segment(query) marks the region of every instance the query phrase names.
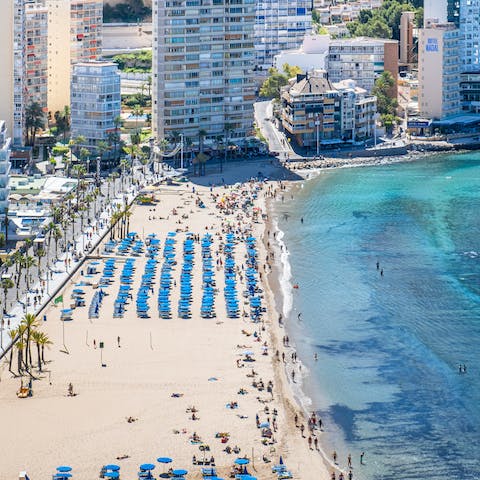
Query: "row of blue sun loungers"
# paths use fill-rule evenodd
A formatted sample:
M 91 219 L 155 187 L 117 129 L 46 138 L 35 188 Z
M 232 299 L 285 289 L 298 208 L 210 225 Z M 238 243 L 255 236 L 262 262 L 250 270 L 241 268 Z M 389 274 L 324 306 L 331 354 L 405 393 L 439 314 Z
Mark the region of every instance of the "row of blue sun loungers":
M 180 298 L 178 304 L 178 315 L 180 318 L 187 319 L 191 318 L 192 288 L 192 273 L 194 262 L 194 242 L 193 235 L 189 235 L 184 241 L 183 246 L 183 264 L 180 279 Z
M 211 252 L 212 238 L 211 234 L 208 233 L 203 236 L 201 247 L 202 247 L 202 260 L 203 264 L 202 279 L 203 291 L 201 309 L 201 318 L 211 318 L 215 317 L 214 302 L 214 296 L 215 292 L 214 290 L 215 284 L 213 260 Z
M 152 250 L 149 250 L 150 257 L 146 263 L 144 273 L 142 276 L 141 283 L 137 296 L 136 305 L 137 311 L 137 315 L 142 318 L 149 318 L 148 310 L 149 312 L 148 300 L 153 293 L 154 289 L 154 282 L 158 261 L 156 257 L 158 253 L 155 249 L 155 247 L 148 247 Z
M 256 247 L 256 241 L 254 237 L 251 236 L 246 239 L 247 253 L 247 260 L 246 262 L 247 268 L 245 273 L 247 289 L 247 293 L 250 303 L 251 319 L 255 322 L 260 321 L 264 309 L 262 307 L 262 300 L 260 294 L 262 292 L 258 285 L 258 274 L 257 267 L 258 269 L 257 259 L 258 255 Z
M 102 303 L 103 299 L 106 294 L 103 289 L 98 289 L 94 294 L 91 302 L 89 308 L 89 317 L 90 319 L 99 318 L 99 310 Z
M 158 296 L 158 309 L 160 318 L 167 319 L 171 319 L 171 304 L 170 300 L 171 288 L 173 282 L 172 275 L 172 271 L 175 264 L 175 241 L 176 232 L 169 232 L 165 241 L 163 252 L 163 263 L 160 276 L 160 286 Z
M 124 314 L 125 310 L 125 306 L 129 298 L 131 298 L 131 285 L 133 282 L 133 274 L 135 269 L 134 264 L 135 260 L 132 258 L 127 258 L 121 273 L 120 280 L 121 284 L 114 305 L 114 312 L 113 316 L 117 318 L 119 317 L 122 318 Z
M 99 286 L 106 286 L 110 285 L 113 281 L 114 280 L 115 266 L 115 259 L 111 258 L 110 258 L 105 261 L 104 267 L 101 278 L 99 282 Z
M 225 258 L 224 266 L 225 280 L 224 294 L 226 303 L 227 318 L 239 318 L 239 303 L 237 294 L 237 290 L 235 266 L 234 254 L 235 246 L 235 237 L 233 233 L 228 233 L 226 236 L 226 240 L 224 248 Z

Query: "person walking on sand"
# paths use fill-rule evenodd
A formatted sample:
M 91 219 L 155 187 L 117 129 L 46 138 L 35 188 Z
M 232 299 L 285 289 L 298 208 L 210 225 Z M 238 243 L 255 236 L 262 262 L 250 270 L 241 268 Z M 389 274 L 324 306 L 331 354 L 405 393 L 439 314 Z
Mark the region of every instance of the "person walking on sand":
M 380 275 L 382 278 L 384 274 L 383 273 L 383 267 L 380 271 Z
M 334 463 L 337 464 L 337 453 L 334 449 L 334 451 L 332 455 Z
M 292 370 L 291 375 L 292 381 L 295 382 L 295 372 L 296 371 Z
M 314 439 L 314 444 L 315 450 L 318 450 L 318 439 L 316 436 Z
M 308 440 L 309 449 L 312 450 L 312 437 L 310 436 L 309 435 Z
M 117 336 L 117 344 L 120 349 L 121 344 L 120 346 L 120 336 Z
M 295 423 L 295 427 L 298 427 L 298 414 L 295 414 L 294 419 Z
M 302 423 L 300 427 L 302 438 L 304 437 L 304 430 L 305 428 L 303 424 Z

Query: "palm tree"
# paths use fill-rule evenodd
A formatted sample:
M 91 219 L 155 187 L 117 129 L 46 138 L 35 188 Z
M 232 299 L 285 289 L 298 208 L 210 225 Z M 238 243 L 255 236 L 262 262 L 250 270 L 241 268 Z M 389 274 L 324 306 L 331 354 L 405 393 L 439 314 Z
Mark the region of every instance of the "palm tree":
M 41 359 L 44 365 L 46 363 L 44 357 L 44 351 L 45 345 L 48 349 L 49 345 L 53 345 L 53 342 L 51 342 L 46 333 L 42 332 L 41 335 L 40 341 L 41 351 Z
M 33 342 L 34 342 L 37 348 L 37 367 L 40 372 L 42 371 L 41 356 L 40 344 L 40 340 L 43 333 L 35 330 L 31 334 Z
M 82 187 L 80 179 L 84 177 L 86 173 L 86 169 L 84 165 L 78 164 L 73 167 L 74 175 L 75 173 L 77 181 L 76 194 L 76 208 L 78 211 L 80 198 Z
M 26 107 L 25 112 L 26 141 L 27 145 L 35 145 L 35 140 L 38 130 L 44 128 L 45 122 L 45 115 L 41 106 L 38 102 L 32 102 Z
M 129 231 L 130 223 L 130 218 L 132 215 L 131 206 L 126 204 L 123 213 L 124 217 L 126 220 L 126 230 L 124 233 L 124 237 L 128 235 Z
M 135 130 L 138 134 L 138 118 L 142 116 L 144 112 L 141 106 L 142 105 L 137 104 L 133 106 L 132 111 L 132 112 L 135 117 Z
M 28 255 L 24 257 L 24 267 L 26 270 L 25 276 L 26 280 L 27 289 L 28 291 L 30 286 L 29 277 L 29 269 L 37 265 L 37 263 L 34 257 Z
M 205 175 L 205 164 L 206 164 L 205 160 L 203 156 L 204 143 L 204 139 L 207 134 L 207 133 L 204 129 L 200 129 L 199 132 L 199 149 L 200 171 L 200 175 Z
M 8 242 L 8 228 L 9 224 L 8 213 L 9 211 L 8 206 L 6 206 L 4 212 L 4 216 L 2 222 L 4 228 L 5 240 L 5 244 L 9 243 Z
M 38 325 L 38 322 L 35 315 L 27 313 L 23 319 L 22 318 L 21 324 L 25 328 L 26 336 L 25 343 L 26 349 L 25 360 L 27 367 L 27 371 L 30 364 L 31 366 L 31 352 L 30 347 L 31 335 L 32 333 Z
M 10 330 L 9 330 L 8 334 L 12 343 L 16 338 L 18 334 L 18 330 L 15 328 Z M 8 370 L 13 374 L 15 373 L 12 370 L 13 350 L 14 350 L 13 347 L 10 349 L 9 366 Z
M 119 143 L 120 137 L 119 131 L 122 125 L 123 121 L 121 117 L 117 116 L 118 117 L 115 117 L 113 121 L 115 128 L 115 130 L 113 134 L 114 152 L 114 160 L 116 161 L 118 157 L 117 147 Z
M 105 153 L 109 151 L 111 147 L 110 147 L 108 143 L 104 141 L 99 141 L 96 146 L 97 151 L 98 155 L 100 158 L 100 162 L 102 162 L 104 157 Z
M 18 301 L 19 288 L 21 273 L 23 268 L 24 262 L 24 255 L 18 249 L 13 255 L 13 259 L 15 263 L 16 269 L 16 279 L 17 295 L 17 299 Z
M 22 340 L 24 339 L 20 339 L 16 342 L 15 346 L 17 349 L 17 370 L 19 375 L 21 375 L 23 371 L 23 362 L 24 364 L 23 355 L 23 350 L 25 347 L 25 342 Z
M 7 309 L 7 300 L 8 290 L 14 287 L 15 285 L 11 278 L 6 277 L 1 279 L 1 286 L 3 290 L 4 294 L 4 302 L 3 302 L 5 312 Z
M 62 232 L 59 226 L 57 225 L 55 225 L 55 227 L 53 231 L 53 236 L 55 243 L 55 257 L 58 258 L 58 241 L 63 237 Z M 68 225 L 66 221 L 65 224 L 65 235 L 66 233 L 66 226 Z
M 45 256 L 46 256 L 46 250 L 43 248 L 38 248 L 36 252 L 37 257 L 38 259 L 37 261 L 39 276 L 41 275 L 42 271 L 41 259 Z

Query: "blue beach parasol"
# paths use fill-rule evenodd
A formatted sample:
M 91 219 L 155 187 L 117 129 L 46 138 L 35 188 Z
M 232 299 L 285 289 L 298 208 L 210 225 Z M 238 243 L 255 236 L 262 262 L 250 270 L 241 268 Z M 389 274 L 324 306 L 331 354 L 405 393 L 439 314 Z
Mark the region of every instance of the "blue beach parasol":
M 159 457 L 158 459 L 157 457 L 157 462 L 166 464 L 167 463 L 171 463 L 172 461 L 172 459 L 168 457 Z
M 120 466 L 113 464 L 107 464 L 109 465 L 105 465 L 104 468 L 105 470 L 118 471 L 120 470 Z
M 145 464 L 140 465 L 140 470 L 149 471 L 154 469 L 156 465 L 152 464 L 145 463 Z
M 238 465 L 245 465 L 249 464 L 249 460 L 246 458 L 237 458 L 234 463 Z
M 178 470 L 173 470 L 172 473 L 175 476 L 182 476 L 187 474 L 188 472 L 187 470 L 181 469 L 176 469 Z

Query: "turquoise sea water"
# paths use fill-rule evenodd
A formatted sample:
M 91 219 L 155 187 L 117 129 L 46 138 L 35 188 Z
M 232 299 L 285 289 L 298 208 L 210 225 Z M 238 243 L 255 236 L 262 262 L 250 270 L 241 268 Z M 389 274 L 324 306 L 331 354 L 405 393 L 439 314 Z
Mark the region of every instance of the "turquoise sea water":
M 292 200 L 289 195 L 277 207 L 279 229 L 285 233 L 283 240 L 288 248 L 292 279 L 301 288 L 293 291 L 293 306 L 287 327 L 296 344 L 299 356 L 310 372 L 303 388 L 328 427 L 323 439 L 327 453 L 337 449 L 341 465 L 345 466 L 347 453 L 352 452 L 354 479 L 479 479 L 480 472 L 480 153 L 432 158 L 411 163 L 328 171 L 305 183 Z M 459 374 L 458 364 L 467 364 L 467 374 Z M 359 466 L 359 454 L 365 450 L 365 466 Z M 378 260 L 385 273 L 382 278 L 375 267 Z M 298 311 L 302 313 L 301 322 L 297 320 Z

